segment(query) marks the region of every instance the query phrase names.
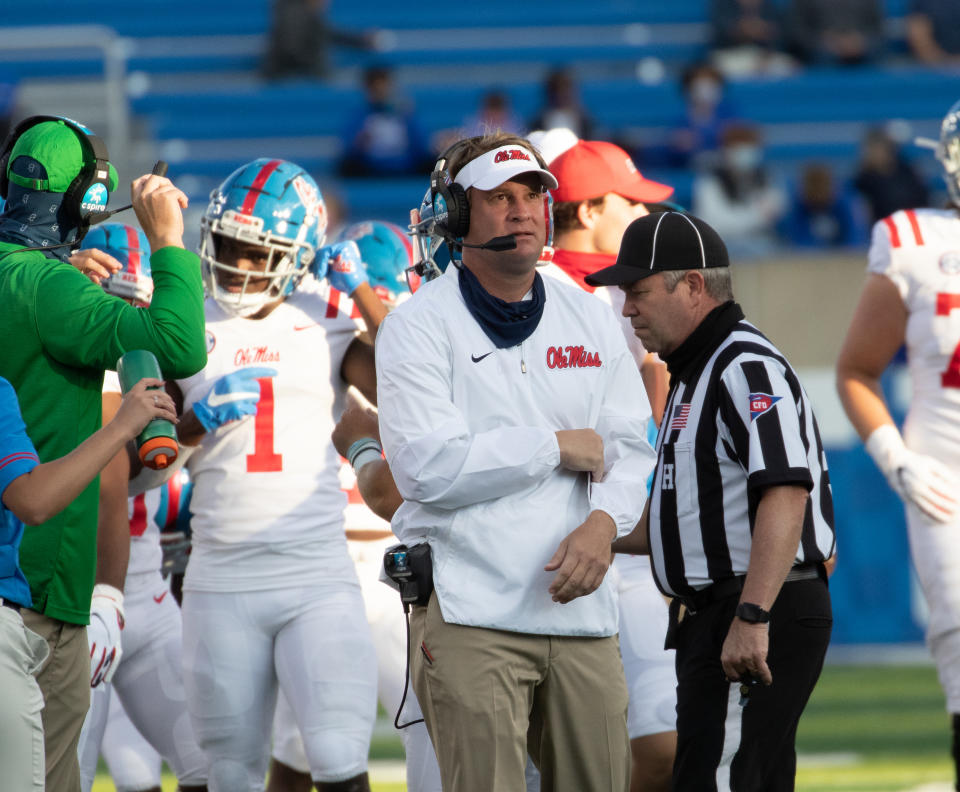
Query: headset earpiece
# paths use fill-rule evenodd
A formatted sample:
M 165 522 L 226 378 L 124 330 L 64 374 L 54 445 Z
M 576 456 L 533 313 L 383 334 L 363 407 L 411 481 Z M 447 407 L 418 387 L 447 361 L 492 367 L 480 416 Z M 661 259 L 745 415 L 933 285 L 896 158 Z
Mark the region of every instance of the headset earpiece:
M 448 175 L 446 170 L 435 171 L 431 174 L 431 188 L 434 216 L 440 229 L 454 239 L 460 239 L 466 236 L 469 229 L 470 209 L 466 191 L 461 185 L 451 181 L 447 183 Z
M 463 144 L 478 139 L 469 138 L 456 142 L 446 149 L 438 159 L 431 174 L 430 185 L 431 197 L 438 230 L 448 237 L 448 243 L 461 239 L 469 232 L 470 216 L 470 208 L 466 190 L 452 179 L 447 169 L 447 163 L 451 154 Z
M 23 120 L 8 135 L 0 153 L 0 197 L 6 200 L 9 189 L 9 178 L 7 173 L 10 157 L 18 139 L 32 127 L 47 121 L 59 122 L 68 126 L 76 133 L 87 156 L 92 156 L 92 161 L 86 162 L 78 174 L 65 191 L 62 205 L 65 211 L 65 222 L 80 227 L 82 232 L 89 223 L 91 215 L 105 210 L 110 187 L 110 163 L 106 146 L 101 139 L 79 124 L 67 118 L 57 116 L 37 115 Z

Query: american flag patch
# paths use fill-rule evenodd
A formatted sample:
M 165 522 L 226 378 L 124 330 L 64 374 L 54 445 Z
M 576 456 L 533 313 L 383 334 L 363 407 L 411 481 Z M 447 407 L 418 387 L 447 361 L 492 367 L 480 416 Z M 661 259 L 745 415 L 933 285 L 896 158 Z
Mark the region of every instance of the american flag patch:
M 675 429 L 679 430 L 685 428 L 690 410 L 690 404 L 682 404 L 674 407 L 671 423 L 671 429 Z

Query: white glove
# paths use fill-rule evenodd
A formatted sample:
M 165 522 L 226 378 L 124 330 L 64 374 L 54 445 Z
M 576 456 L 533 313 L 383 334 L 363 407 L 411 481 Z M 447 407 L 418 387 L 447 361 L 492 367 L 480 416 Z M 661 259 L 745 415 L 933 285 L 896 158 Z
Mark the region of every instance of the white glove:
M 905 503 L 914 505 L 930 519 L 940 522 L 948 522 L 957 514 L 960 482 L 951 470 L 934 458 L 913 452 L 906 447 L 896 427 L 890 424 L 884 424 L 876 429 L 867 439 L 865 446 L 867 451 L 884 474 L 889 484 Z
M 124 626 L 125 616 L 123 606 L 124 594 L 109 584 L 95 584 L 92 597 L 90 623 L 87 630 L 91 662 L 91 687 L 95 689 L 101 682 L 110 683 L 122 655 L 121 642 L 121 633 Z

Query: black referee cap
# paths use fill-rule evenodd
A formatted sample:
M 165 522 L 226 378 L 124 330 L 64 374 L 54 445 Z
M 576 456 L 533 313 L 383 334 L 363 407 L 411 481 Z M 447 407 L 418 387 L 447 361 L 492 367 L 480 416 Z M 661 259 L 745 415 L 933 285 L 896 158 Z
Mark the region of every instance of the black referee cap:
M 587 276 L 584 281 L 592 286 L 626 285 L 662 271 L 720 267 L 729 267 L 729 258 L 725 244 L 715 230 L 702 220 L 690 214 L 670 211 L 650 213 L 631 222 L 624 233 L 616 263 Z

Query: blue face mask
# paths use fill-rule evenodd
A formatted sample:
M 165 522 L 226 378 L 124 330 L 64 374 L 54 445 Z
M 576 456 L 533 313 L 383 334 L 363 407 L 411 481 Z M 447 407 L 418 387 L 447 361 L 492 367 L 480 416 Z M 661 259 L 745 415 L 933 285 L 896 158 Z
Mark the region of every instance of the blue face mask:
M 47 247 L 75 241 L 78 229 L 74 227 L 65 227 L 61 221 L 63 212 L 62 207 L 63 194 L 30 190 L 11 183 L 8 188 L 8 194 L 5 207 L 0 219 L 0 240 L 20 244 L 26 247 Z M 46 255 L 67 261 L 71 252 L 70 247 L 62 247 L 48 251 Z
M 510 303 L 490 295 L 482 286 L 476 277 L 468 268 L 461 266 L 458 273 L 460 290 L 467 307 L 484 332 L 497 348 L 506 348 L 520 344 L 535 331 L 541 318 L 545 301 L 545 291 L 542 279 L 539 273 L 535 273 L 531 299 Z

